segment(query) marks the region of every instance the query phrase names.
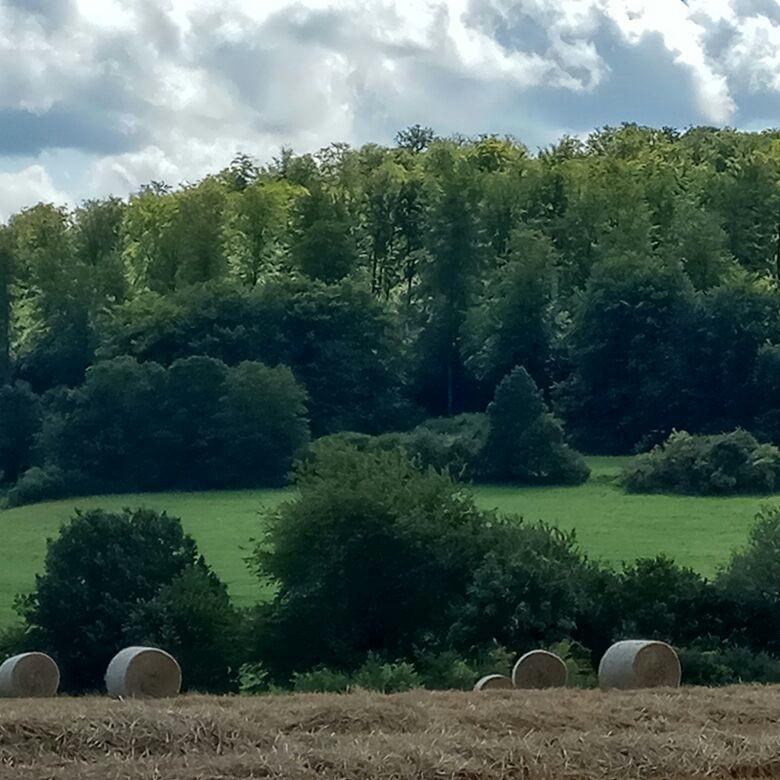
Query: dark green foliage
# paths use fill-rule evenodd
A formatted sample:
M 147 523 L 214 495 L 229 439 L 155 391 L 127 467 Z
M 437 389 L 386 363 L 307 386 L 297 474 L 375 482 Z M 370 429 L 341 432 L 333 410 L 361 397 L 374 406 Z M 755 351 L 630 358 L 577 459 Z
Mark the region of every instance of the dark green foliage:
M 580 484 L 588 478 L 589 470 L 582 457 L 566 444 L 562 427 L 558 420 L 549 413 L 540 392 L 525 368 L 518 366 L 498 384 L 493 402 L 488 406 L 489 434 L 483 455 L 484 463 L 484 475 L 493 480 L 529 484 Z
M 583 586 L 589 565 L 576 545 L 574 536 L 542 524 L 521 524 L 518 518 L 512 518 L 485 531 L 488 551 L 472 573 L 464 602 L 458 603 L 451 617 L 450 637 L 456 646 L 465 650 L 494 641 L 519 653 L 552 643 L 571 636 L 577 625 L 578 616 L 588 608 L 589 594 Z
M 183 670 L 183 685 L 185 690 L 221 693 L 237 689 L 239 667 L 246 651 L 243 640 L 243 617 L 232 604 L 225 585 L 210 571 L 200 564 L 186 568 L 168 584 L 164 585 L 153 598 L 136 606 L 130 613 L 124 626 L 124 633 L 127 643 L 162 647 L 175 656 Z
M 99 354 L 108 357 L 129 353 L 141 360 L 153 360 L 167 366 L 183 356 L 207 355 L 232 365 L 248 360 L 289 366 L 308 392 L 313 430 L 317 435 L 351 429 L 374 433 L 402 426 L 409 414 L 410 405 L 403 397 L 404 376 L 399 329 L 385 308 L 367 292 L 350 283 L 332 286 L 305 280 L 266 281 L 253 290 L 219 286 L 192 289 L 166 299 L 142 298 L 116 311 L 105 329 L 105 342 Z
M 305 394 L 288 369 L 247 362 L 231 367 L 211 358 L 197 357 L 176 361 L 168 370 L 153 362 L 141 363 L 127 356 L 99 363 L 89 370 L 83 386 L 52 398 L 41 437 L 47 466 L 30 470 L 10 493 L 9 500 L 15 503 L 46 496 L 72 495 L 85 486 L 92 490 L 144 490 L 168 487 L 208 487 L 283 484 L 296 453 L 309 441 Z
M 35 440 L 41 426 L 41 405 L 39 399 L 25 383 L 18 383 L 0 386 L 0 482 L 14 482 L 20 474 L 32 465 Z
M 575 314 L 571 344 L 573 373 L 558 392 L 558 399 L 577 442 L 585 443 L 592 450 L 617 453 L 630 451 L 641 438 L 658 431 L 665 435 L 684 424 L 688 407 L 687 400 L 681 391 L 689 374 L 687 353 L 681 347 L 681 336 L 690 330 L 694 314 L 693 292 L 689 281 L 678 267 L 647 258 L 629 258 L 604 262 L 595 267 Z
M 665 555 L 653 558 L 640 559 L 630 565 L 626 565 L 616 579 L 609 606 L 615 617 L 615 638 L 643 637 L 665 641 L 677 645 L 689 643 L 697 639 L 720 635 L 720 617 L 721 605 L 709 582 L 693 570 L 679 566 Z
M 30 595 L 20 600 L 19 611 L 31 628 L 39 634 L 43 649 L 51 653 L 61 667 L 65 691 L 99 690 L 106 666 L 115 653 L 124 646 L 125 626 L 134 608 L 156 597 L 162 588 L 191 566 L 205 567 L 193 540 L 183 533 L 179 520 L 150 510 L 126 511 L 116 514 L 92 510 L 87 512 L 77 512 L 56 538 L 48 543 L 43 574 L 37 576 L 35 589 Z
M 322 444 L 315 446 L 315 457 L 300 466 L 296 477 L 300 496 L 270 515 L 267 537 L 252 557 L 259 573 L 275 582 L 279 589 L 262 628 L 263 660 L 278 678 L 319 664 L 351 669 L 372 650 L 390 659 L 406 656 L 424 635 L 446 632 L 448 606 L 465 593 L 470 574 L 485 552 L 484 516 L 447 476 L 419 471 L 399 452 L 360 453 L 350 448 Z
M 772 444 L 761 444 L 749 432 L 737 430 L 730 433 L 711 436 L 693 436 L 683 431 L 673 433 L 666 441 L 649 452 L 636 456 L 624 470 L 622 478 L 627 490 L 634 492 L 664 492 L 705 495 L 709 494 L 772 493 L 780 487 L 780 450 Z
M 743 550 L 735 552 L 728 565 L 717 578 L 716 585 L 724 601 L 724 618 L 734 640 L 754 648 L 780 654 L 780 508 L 768 506 L 762 510 L 749 534 L 747 545 Z
M 478 479 L 480 475 L 481 462 L 489 431 L 489 424 L 485 414 L 464 414 L 449 418 L 435 418 L 426 421 L 407 434 L 395 435 L 398 442 L 419 465 L 433 468 L 441 472 L 447 472 L 455 478 L 462 480 Z M 384 437 L 379 437 L 379 441 L 392 441 L 392 434 Z

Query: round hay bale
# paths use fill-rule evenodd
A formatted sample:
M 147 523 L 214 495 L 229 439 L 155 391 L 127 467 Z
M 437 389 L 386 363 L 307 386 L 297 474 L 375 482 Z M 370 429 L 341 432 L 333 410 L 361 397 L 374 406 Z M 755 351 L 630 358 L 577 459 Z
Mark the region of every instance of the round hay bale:
M 540 689 L 566 686 L 568 677 L 568 670 L 564 661 L 554 653 L 542 650 L 536 650 L 524 654 L 515 664 L 512 671 L 512 680 L 514 687 L 525 689 Z
M 105 676 L 106 689 L 111 696 L 145 698 L 163 698 L 176 696 L 180 692 L 182 679 L 181 668 L 174 657 L 160 649 L 147 647 L 128 647 L 116 654 L 108 666 Z
M 0 667 L 0 697 L 11 698 L 51 697 L 56 695 L 60 680 L 60 673 L 56 663 L 46 654 L 35 652 L 31 652 L 14 656 L 6 660 Z
M 669 687 L 679 687 L 681 680 L 681 667 L 679 659 L 674 649 L 664 642 L 645 640 L 628 640 L 614 643 L 602 657 L 598 672 L 599 684 L 602 689 L 623 689 Z
M 512 681 L 509 677 L 497 674 L 492 674 L 483 677 L 475 683 L 473 690 L 476 691 L 513 689 Z

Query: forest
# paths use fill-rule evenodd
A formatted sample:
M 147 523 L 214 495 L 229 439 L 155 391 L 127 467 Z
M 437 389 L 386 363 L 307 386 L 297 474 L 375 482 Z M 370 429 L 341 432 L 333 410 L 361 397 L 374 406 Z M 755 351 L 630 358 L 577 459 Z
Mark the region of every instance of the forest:
M 646 451 L 679 430 L 711 436 L 743 428 L 759 442 L 780 444 L 780 133 L 694 127 L 682 131 L 627 125 L 598 129 L 585 139 L 569 137 L 535 153 L 512 137 L 441 137 L 419 125 L 399 132 L 393 146 L 332 144 L 312 155 L 285 150 L 267 165 L 239 154 L 223 171 L 177 186 L 153 181 L 130 197 L 88 200 L 71 209 L 43 203 L 15 214 L 0 229 L 0 467 L 4 486 L 23 485 L 17 500 L 94 490 L 278 485 L 308 440 L 345 432 L 375 436 L 436 427 L 479 435 L 480 417 L 514 373 L 542 426 L 534 429 L 566 463 L 562 481 L 584 478 L 569 445 L 590 453 L 620 454 Z M 505 464 L 491 478 L 522 481 L 522 475 Z

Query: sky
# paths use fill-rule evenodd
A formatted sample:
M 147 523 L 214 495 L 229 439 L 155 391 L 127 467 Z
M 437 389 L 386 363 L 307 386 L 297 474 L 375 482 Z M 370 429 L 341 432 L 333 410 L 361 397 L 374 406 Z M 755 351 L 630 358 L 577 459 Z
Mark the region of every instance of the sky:
M 0 0 L 0 219 L 41 200 L 69 204 L 109 194 L 125 196 L 153 179 L 177 184 L 223 168 L 239 150 L 268 162 L 285 144 L 300 152 L 313 151 L 333 141 L 391 143 L 397 130 L 419 122 L 442 134 L 511 133 L 535 151 L 567 133 L 582 135 L 596 127 L 628 121 L 658 126 L 728 125 L 751 130 L 780 126 L 780 0 L 292 0 Z

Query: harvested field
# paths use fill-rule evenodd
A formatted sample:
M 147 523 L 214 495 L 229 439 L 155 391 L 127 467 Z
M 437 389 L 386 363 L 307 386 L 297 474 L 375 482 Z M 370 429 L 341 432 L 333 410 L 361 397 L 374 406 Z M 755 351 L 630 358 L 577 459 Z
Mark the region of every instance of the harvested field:
M 462 780 L 509 778 L 719 778 L 780 777 L 780 687 L 742 687 L 714 690 L 694 688 L 648 692 L 550 691 L 497 691 L 490 693 L 411 693 L 389 696 L 372 694 L 271 696 L 258 698 L 185 697 L 165 702 L 114 701 L 104 698 L 10 701 L 0 703 L 0 777 L 18 780 L 88 780 L 164 778 L 168 780 L 220 780 L 228 778 L 343 778 L 358 779 L 455 778 Z

